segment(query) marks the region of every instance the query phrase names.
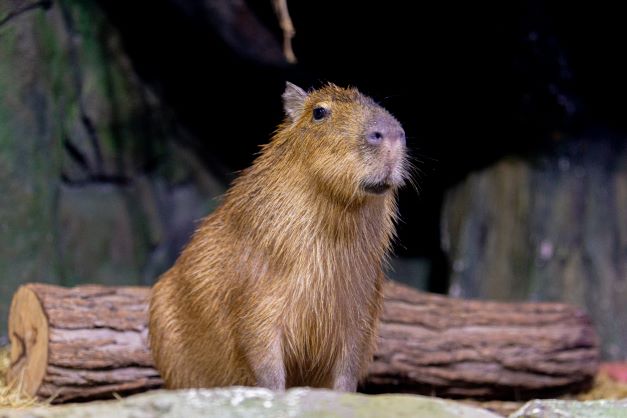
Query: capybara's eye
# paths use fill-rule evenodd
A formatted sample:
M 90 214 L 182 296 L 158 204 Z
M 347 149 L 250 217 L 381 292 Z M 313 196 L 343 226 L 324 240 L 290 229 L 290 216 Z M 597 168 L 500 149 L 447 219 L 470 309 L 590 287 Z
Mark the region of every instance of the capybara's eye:
M 328 111 L 326 108 L 322 107 L 317 107 L 313 109 L 313 116 L 314 120 L 320 120 L 327 116 L 328 112 Z

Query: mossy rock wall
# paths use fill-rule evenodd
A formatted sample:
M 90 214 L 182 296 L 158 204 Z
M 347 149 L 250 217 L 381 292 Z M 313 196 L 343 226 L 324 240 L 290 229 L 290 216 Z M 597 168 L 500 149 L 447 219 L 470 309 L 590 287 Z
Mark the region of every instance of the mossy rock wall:
M 4 0 L 0 7 L 0 39 L 0 335 L 6 331 L 6 315 L 12 294 L 21 283 L 43 281 L 66 285 L 88 282 L 108 284 L 149 284 L 173 261 L 199 219 L 212 210 L 224 188 L 218 177 L 185 146 L 188 136 L 176 123 L 170 111 L 152 90 L 137 77 L 117 34 L 94 2 L 66 0 L 52 2 L 45 7 L 29 7 L 30 3 L 19 0 Z

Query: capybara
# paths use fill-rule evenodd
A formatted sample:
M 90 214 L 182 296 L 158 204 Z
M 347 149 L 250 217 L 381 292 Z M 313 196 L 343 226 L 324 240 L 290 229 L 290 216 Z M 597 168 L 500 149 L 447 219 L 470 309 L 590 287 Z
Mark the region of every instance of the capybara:
M 279 390 L 295 386 L 324 387 L 355 392 L 359 380 L 366 372 L 375 347 L 377 322 L 382 304 L 383 267 L 395 233 L 396 191 L 408 178 L 405 134 L 399 122 L 383 108 L 354 88 L 341 88 L 331 84 L 309 93 L 288 82 L 283 97 L 286 118 L 252 165 L 235 180 L 217 209 L 204 219 L 172 268 L 163 275 L 154 287 L 150 307 L 150 343 L 156 365 L 169 388 L 211 387 L 235 385 L 259 386 Z

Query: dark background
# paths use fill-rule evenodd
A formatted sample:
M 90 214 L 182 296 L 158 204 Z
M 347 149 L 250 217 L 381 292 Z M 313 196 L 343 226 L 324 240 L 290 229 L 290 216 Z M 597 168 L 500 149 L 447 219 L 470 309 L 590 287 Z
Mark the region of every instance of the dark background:
M 288 4 L 296 30 L 294 49 L 299 61 L 296 65 L 266 64 L 251 50 L 235 50 L 224 42 L 219 23 L 211 22 L 202 6 L 183 8 L 180 3 L 162 0 L 144 4 L 124 2 L 100 2 L 112 21 L 122 32 L 124 43 L 138 73 L 158 89 L 197 138 L 203 139 L 193 146 L 209 163 L 216 160 L 223 164 L 225 180 L 231 180 L 233 172 L 249 166 L 259 145 L 267 141 L 282 116 L 280 96 L 286 79 L 308 89 L 327 82 L 355 86 L 390 110 L 404 125 L 416 166 L 420 194 L 408 187 L 400 195 L 401 224 L 396 252 L 401 257 L 423 257 L 431 261 L 430 290 L 446 291 L 448 265 L 440 250 L 440 213 L 444 191 L 473 170 L 479 169 L 506 155 L 532 155 L 553 142 L 591 131 L 611 132 L 611 136 L 624 132 L 627 88 L 624 54 L 627 26 L 622 23 L 618 5 L 534 1 L 489 3 L 463 2 L 307 2 L 293 1 Z M 269 1 L 247 3 L 263 24 L 280 40 L 282 34 Z

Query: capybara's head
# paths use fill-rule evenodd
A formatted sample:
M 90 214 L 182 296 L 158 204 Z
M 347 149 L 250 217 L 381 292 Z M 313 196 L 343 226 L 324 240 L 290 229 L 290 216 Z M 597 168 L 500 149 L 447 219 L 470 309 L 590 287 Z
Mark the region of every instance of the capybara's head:
M 387 111 L 371 99 L 352 88 L 341 88 L 330 83 L 320 89 L 308 92 L 288 82 L 283 98 L 287 119 L 280 129 L 285 133 L 283 145 L 288 147 L 302 158 L 308 174 L 314 180 L 315 184 L 339 197 L 350 198 L 359 196 L 383 194 L 402 185 L 407 177 L 407 159 L 405 133 L 399 122 Z

